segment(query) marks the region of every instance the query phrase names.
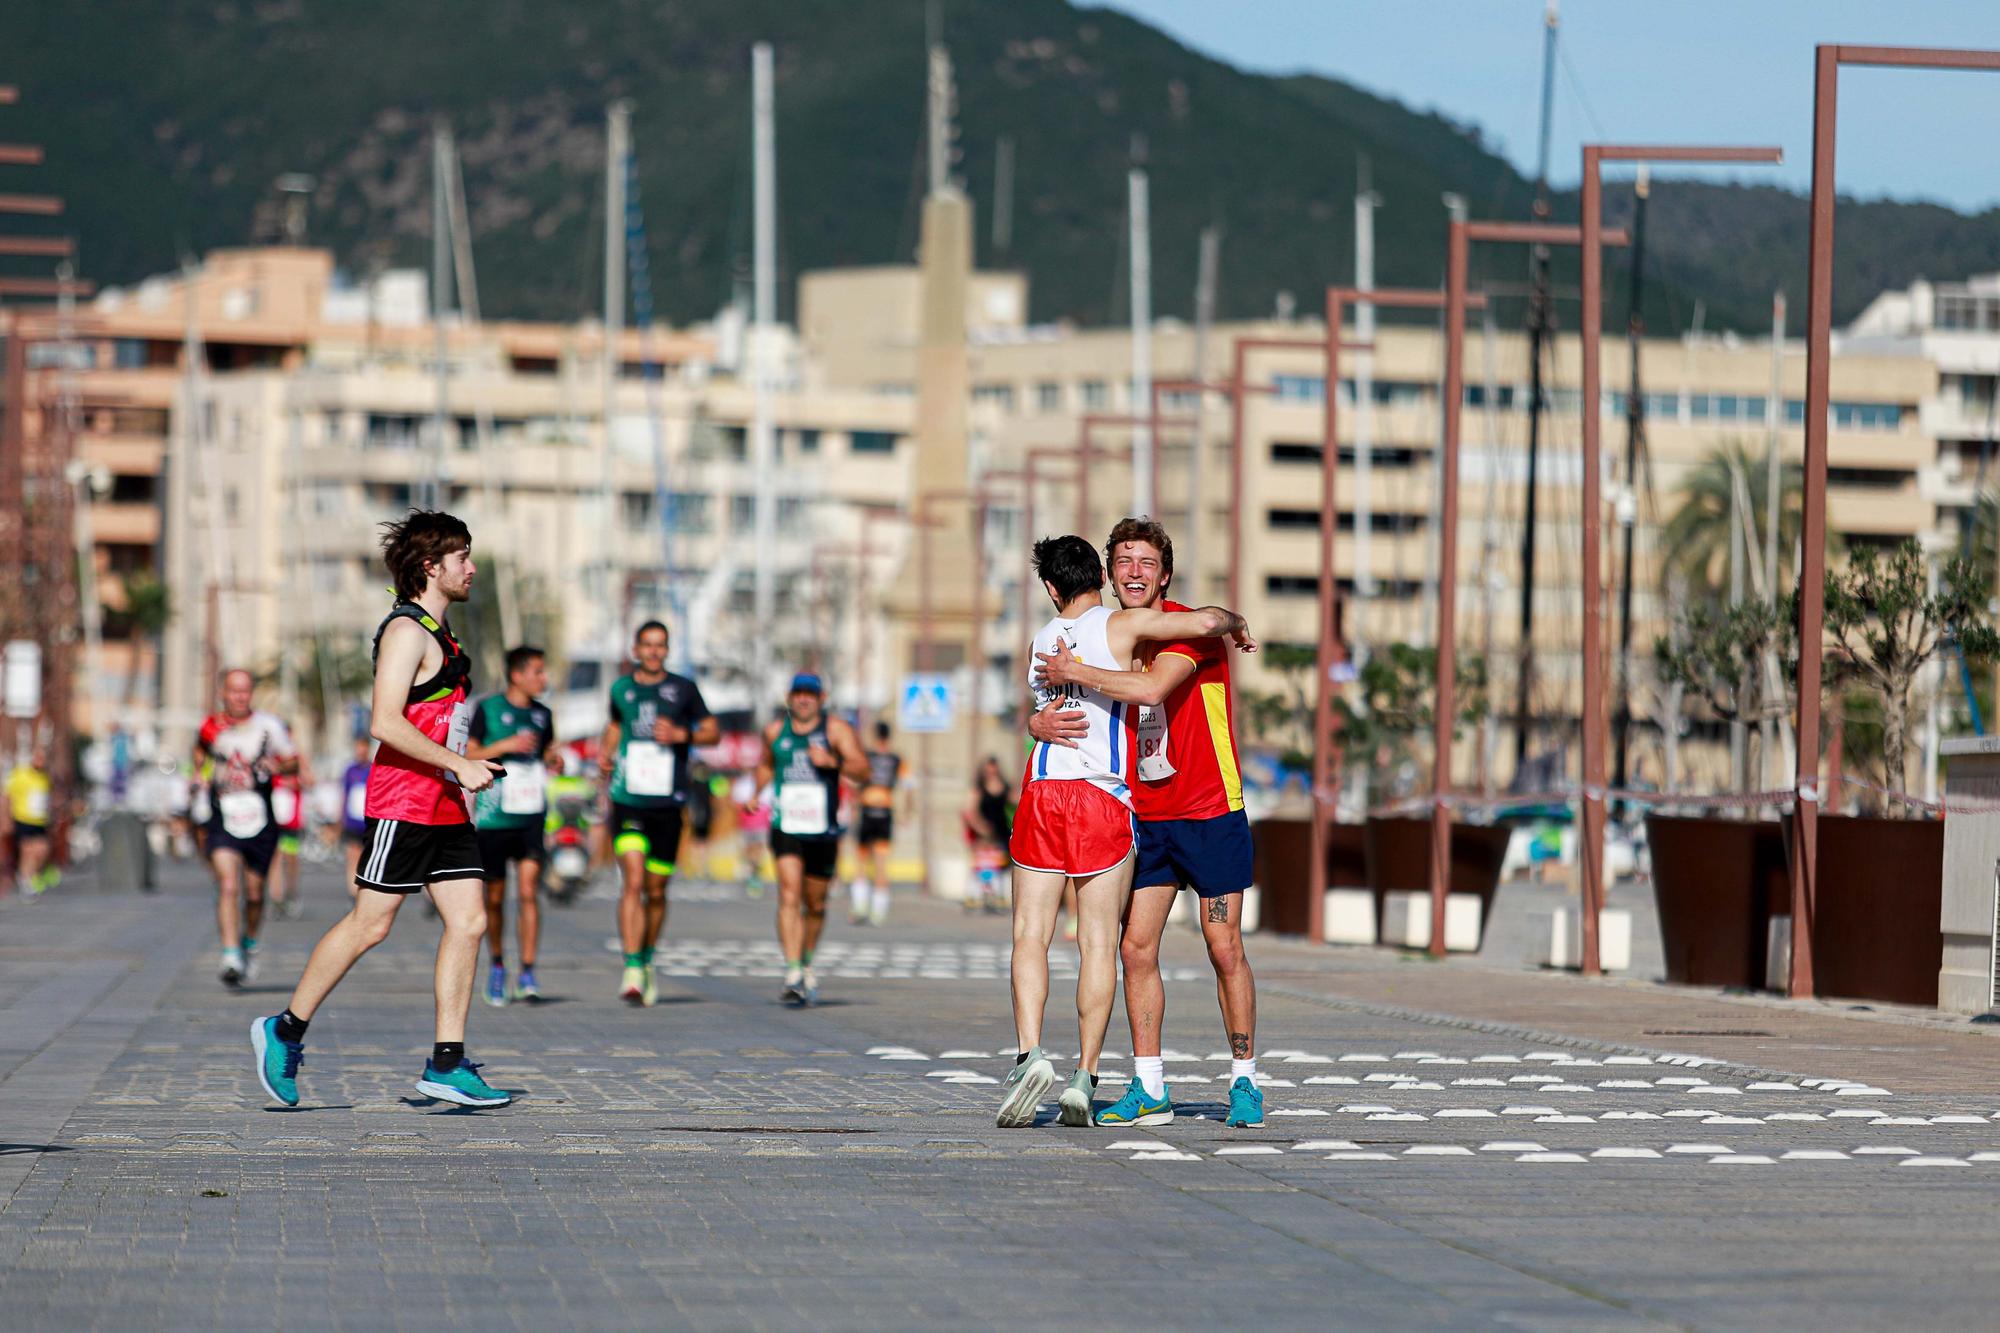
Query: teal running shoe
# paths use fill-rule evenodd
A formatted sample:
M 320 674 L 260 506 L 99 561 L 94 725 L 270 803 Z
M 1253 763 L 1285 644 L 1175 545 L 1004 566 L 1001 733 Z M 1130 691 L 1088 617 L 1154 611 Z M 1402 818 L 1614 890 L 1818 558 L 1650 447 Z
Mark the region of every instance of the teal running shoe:
M 1175 1118 L 1170 1091 L 1163 1085 L 1162 1095 L 1156 1099 L 1149 1096 L 1139 1078 L 1135 1075 L 1118 1101 L 1098 1112 L 1095 1123 L 1100 1126 L 1144 1126 L 1171 1123 Z
M 1229 1109 L 1224 1123 L 1230 1127 L 1255 1127 L 1264 1124 L 1263 1096 L 1249 1077 L 1239 1077 L 1231 1084 Z
M 1005 1129 L 1033 1126 L 1040 1104 L 1056 1081 L 1055 1068 L 1040 1048 L 1036 1047 L 1014 1066 L 1003 1082 L 1006 1093 L 996 1119 L 996 1125 Z
M 1098 1082 L 1097 1077 L 1080 1067 L 1072 1076 L 1059 1099 L 1059 1122 L 1066 1127 L 1087 1127 L 1092 1123 L 1093 1095 Z
M 479 1074 L 480 1064 L 463 1059 L 453 1069 L 441 1073 L 427 1060 L 422 1077 L 415 1086 L 421 1094 L 435 1099 L 473 1107 L 491 1107 L 508 1105 L 512 1095 L 489 1086 Z
M 496 963 L 490 966 L 488 982 L 485 989 L 484 998 L 489 1005 L 496 1007 L 503 1007 L 508 1003 L 509 997 L 505 965 Z
M 288 1042 L 277 1035 L 278 1017 L 256 1019 L 251 1030 L 252 1043 L 257 1062 L 257 1071 L 260 1082 L 270 1096 L 287 1107 L 295 1107 L 300 1100 L 295 1078 L 303 1059 L 303 1045 L 299 1042 Z

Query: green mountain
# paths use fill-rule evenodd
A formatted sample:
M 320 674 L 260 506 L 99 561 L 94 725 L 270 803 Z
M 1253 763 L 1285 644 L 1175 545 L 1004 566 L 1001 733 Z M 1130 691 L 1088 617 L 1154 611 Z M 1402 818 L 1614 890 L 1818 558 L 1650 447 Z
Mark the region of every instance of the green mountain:
M 86 277 L 115 284 L 173 267 L 184 254 L 276 235 L 278 177 L 312 174 L 309 238 L 331 245 L 349 268 L 427 262 L 430 123 L 448 117 L 461 146 L 484 308 L 490 315 L 572 317 L 595 307 L 602 239 L 603 107 L 630 97 L 655 301 L 677 323 L 711 314 L 746 272 L 749 247 L 749 45 L 776 43 L 781 267 L 787 278 L 815 267 L 908 260 L 915 246 L 923 158 L 924 12 L 923 0 L 423 0 L 107 0 L 90 4 L 17 4 L 0 8 L 0 79 L 22 87 L 21 105 L 0 110 L 0 138 L 46 144 L 46 167 L 0 169 L 0 189 L 64 194 Z M 1054 0 L 956 0 L 943 13 L 959 85 L 959 169 L 980 206 L 981 263 L 1017 266 L 1031 274 L 1035 318 L 1098 323 L 1124 314 L 1124 171 L 1137 136 L 1151 165 L 1156 310 L 1189 314 L 1198 230 L 1223 225 L 1223 313 L 1266 314 L 1285 291 L 1307 310 L 1324 282 L 1351 278 L 1351 204 L 1358 156 L 1367 156 L 1378 193 L 1378 280 L 1433 286 L 1440 278 L 1444 190 L 1462 193 L 1480 216 L 1525 216 L 1531 187 L 1470 128 L 1326 78 L 1251 76 L 1196 53 L 1131 17 Z M 1801 320 L 1805 201 L 1771 189 L 1668 184 L 1657 189 L 1651 224 L 1654 328 L 1680 327 L 1703 301 L 1708 327 L 1761 328 L 1773 286 L 1788 285 Z M 1886 284 L 2000 266 L 2000 217 L 1886 203 L 1843 207 L 1839 283 L 1844 316 Z M 996 143 L 1015 142 L 1013 249 L 991 254 L 990 209 Z M 1480 272 L 1518 278 L 1525 259 L 1507 251 L 1479 256 Z

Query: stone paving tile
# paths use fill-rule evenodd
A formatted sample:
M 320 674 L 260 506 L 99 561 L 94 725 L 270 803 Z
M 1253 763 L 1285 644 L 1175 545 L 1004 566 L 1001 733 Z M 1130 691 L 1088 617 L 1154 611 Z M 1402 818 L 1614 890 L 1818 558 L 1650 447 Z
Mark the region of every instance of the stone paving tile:
M 276 1007 L 340 892 L 315 878 L 307 920 L 274 925 L 255 994 L 227 994 L 214 982 L 201 886 L 172 875 L 158 898 L 75 892 L 0 919 L 0 1119 L 29 1108 L 47 1131 L 0 1157 L 0 1278 L 12 1324 L 359 1327 L 901 1327 L 945 1321 L 976 1327 L 1131 1310 L 1167 1325 L 1613 1327 L 1985 1322 L 2000 1105 L 1980 1065 L 1960 1060 L 1913 1086 L 1891 1079 L 1903 1028 L 1780 1013 L 1759 1023 L 1833 1037 L 1790 1044 L 1783 1065 L 1696 1035 L 1616 1041 L 1569 1013 L 1573 992 L 1627 1004 L 1616 988 L 1256 943 L 1269 1122 L 1250 1132 L 1220 1126 L 1227 1064 L 1197 941 L 1174 933 L 1169 996 L 1168 1070 L 1182 1118 L 1154 1131 L 1061 1130 L 997 1131 L 991 1115 L 1010 1046 L 1002 922 L 911 903 L 882 931 L 830 930 L 854 976 L 827 978 L 825 1007 L 801 1013 L 777 1005 L 774 979 L 711 960 L 761 952 L 770 906 L 716 888 L 678 901 L 662 972 L 663 1004 L 641 1012 L 614 1003 L 608 903 L 548 910 L 542 981 L 556 1003 L 473 1011 L 472 1052 L 520 1102 L 488 1113 L 422 1103 L 410 1088 L 427 1046 L 430 926 L 413 910 L 314 1023 L 297 1111 L 267 1107 L 247 1063 L 249 1020 Z M 1716 1001 L 1644 995 L 1645 1023 L 1689 1031 Z M 1109 1086 L 1131 1069 L 1118 1018 L 1104 1065 Z M 1050 1045 L 1074 1052 L 1060 984 L 1050 1012 Z

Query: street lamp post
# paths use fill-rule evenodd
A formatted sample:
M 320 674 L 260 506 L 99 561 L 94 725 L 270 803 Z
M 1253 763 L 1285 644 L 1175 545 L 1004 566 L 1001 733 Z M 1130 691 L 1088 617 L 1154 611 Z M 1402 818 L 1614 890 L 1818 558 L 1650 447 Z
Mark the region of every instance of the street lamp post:
M 1580 873 L 1581 971 L 1589 977 L 1600 973 L 1599 924 L 1605 900 L 1604 867 L 1607 780 L 1601 597 L 1602 483 L 1600 385 L 1602 255 L 1601 166 L 1603 162 L 1770 163 L 1782 161 L 1781 149 L 1770 147 L 1648 145 L 1642 146 L 1585 144 L 1582 151 L 1580 293 L 1582 436 L 1582 769 Z
M 1800 646 L 1797 670 L 1798 719 L 1792 849 L 1792 949 L 1789 992 L 1796 999 L 1814 994 L 1813 939 L 1816 903 L 1819 740 L 1825 558 L 1827 456 L 1838 75 L 1841 64 L 1915 69 L 2000 71 L 2000 51 L 1821 44 L 1816 49 L 1813 159 L 1808 270 L 1807 361 L 1804 437 L 1804 485 L 1799 578 Z

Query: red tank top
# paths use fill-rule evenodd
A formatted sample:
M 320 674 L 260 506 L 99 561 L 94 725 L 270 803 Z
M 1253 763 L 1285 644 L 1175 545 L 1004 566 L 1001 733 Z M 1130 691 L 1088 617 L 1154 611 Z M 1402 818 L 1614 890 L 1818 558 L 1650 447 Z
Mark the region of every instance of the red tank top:
M 369 818 L 399 820 L 422 825 L 466 824 L 470 818 L 464 793 L 456 781 L 436 765 L 416 760 L 385 743 L 378 748 L 368 779 L 364 814 Z M 444 664 L 436 675 L 412 686 L 403 716 L 430 740 L 463 753 L 469 715 L 470 662 L 450 630 L 414 603 L 400 602 L 377 630 L 375 641 L 378 654 L 381 635 L 393 619 L 412 618 L 430 632 L 444 653 Z

